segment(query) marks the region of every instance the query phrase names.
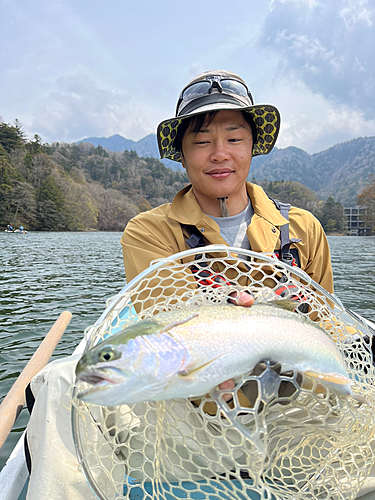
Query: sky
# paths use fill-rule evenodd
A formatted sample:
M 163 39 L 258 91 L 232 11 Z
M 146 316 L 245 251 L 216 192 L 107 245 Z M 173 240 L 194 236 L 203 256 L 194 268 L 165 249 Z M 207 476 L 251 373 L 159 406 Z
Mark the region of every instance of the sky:
M 274 104 L 281 113 L 281 129 L 277 144 L 279 148 L 295 146 L 311 154 L 357 137 L 375 136 L 375 0 L 218 0 L 214 2 L 169 0 L 105 0 L 0 0 L 0 116 L 2 121 L 11 124 L 17 117 L 29 137 L 39 134 L 45 142 L 71 142 L 92 136 L 108 137 L 117 133 L 131 140 L 138 140 L 155 131 L 159 121 L 173 117 L 179 92 L 192 77 L 208 69 L 224 69 L 236 72 L 247 82 L 256 104 Z

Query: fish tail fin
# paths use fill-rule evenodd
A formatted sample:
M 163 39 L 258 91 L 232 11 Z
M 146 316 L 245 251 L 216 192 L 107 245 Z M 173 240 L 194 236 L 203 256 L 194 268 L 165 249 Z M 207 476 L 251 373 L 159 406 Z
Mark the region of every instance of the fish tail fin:
M 355 393 L 351 392 L 351 394 L 350 394 L 353 398 L 354 399 L 360 403 L 365 404 L 371 405 L 370 404 L 370 403 L 365 397 Z

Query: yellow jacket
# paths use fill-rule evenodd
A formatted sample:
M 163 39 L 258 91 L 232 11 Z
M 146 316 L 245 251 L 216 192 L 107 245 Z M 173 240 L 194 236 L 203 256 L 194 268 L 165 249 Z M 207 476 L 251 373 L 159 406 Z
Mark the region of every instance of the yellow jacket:
M 219 226 L 208 216 L 203 213 L 192 191 L 190 185 L 177 193 L 172 203 L 165 204 L 149 211 L 140 214 L 128 222 L 121 239 L 126 276 L 128 282 L 149 266 L 152 260 L 163 258 L 188 249 L 185 241 L 190 235 L 186 233 L 181 224 L 196 226 L 210 244 L 223 244 L 228 245 L 221 236 Z M 300 242 L 291 246 L 298 249 L 302 269 L 315 281 L 325 288 L 329 292 L 333 293 L 333 281 L 329 247 L 325 234 L 318 220 L 309 212 L 292 206 L 289 212 L 290 238 L 300 239 Z M 247 190 L 255 213 L 247 230 L 247 235 L 252 251 L 269 253 L 280 248 L 280 227 L 288 222 L 280 213 L 261 187 L 247 182 Z

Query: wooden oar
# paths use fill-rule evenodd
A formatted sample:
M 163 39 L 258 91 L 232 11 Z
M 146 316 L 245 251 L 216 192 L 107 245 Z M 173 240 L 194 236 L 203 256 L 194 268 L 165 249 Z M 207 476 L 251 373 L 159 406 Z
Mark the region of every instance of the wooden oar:
M 17 379 L 0 406 L 0 450 L 5 441 L 25 403 L 25 389 L 31 380 L 48 362 L 55 348 L 71 319 L 72 315 L 69 311 L 63 311 L 48 333 Z

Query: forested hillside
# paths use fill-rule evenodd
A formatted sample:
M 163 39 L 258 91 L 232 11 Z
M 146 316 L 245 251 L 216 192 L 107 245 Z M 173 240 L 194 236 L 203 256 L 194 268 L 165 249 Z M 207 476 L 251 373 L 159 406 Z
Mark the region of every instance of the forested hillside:
M 32 140 L 27 140 L 20 124 L 16 121 L 14 125 L 0 123 L 0 226 L 11 224 L 17 227 L 21 224 L 28 229 L 41 230 L 107 230 L 122 231 L 129 219 L 138 213 L 171 200 L 176 192 L 189 182 L 184 172 L 170 170 L 157 160 L 150 158 L 140 159 L 136 152 L 108 152 L 100 146 L 96 147 L 88 143 L 76 144 L 44 144 L 39 136 L 34 136 Z

